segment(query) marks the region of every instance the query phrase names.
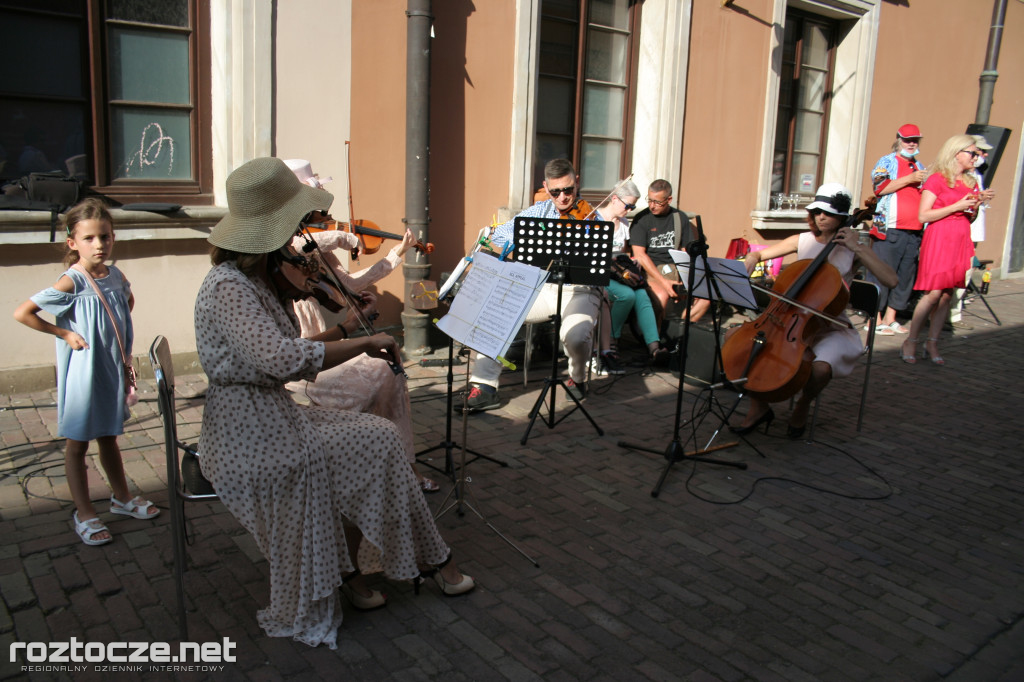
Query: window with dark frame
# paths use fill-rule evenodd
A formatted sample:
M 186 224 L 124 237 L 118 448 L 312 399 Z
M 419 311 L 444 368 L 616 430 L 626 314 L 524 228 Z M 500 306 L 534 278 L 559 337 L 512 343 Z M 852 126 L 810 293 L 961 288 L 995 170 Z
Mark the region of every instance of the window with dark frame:
M 5 181 L 39 171 L 65 171 L 85 181 L 92 189 L 116 202 L 155 201 L 197 204 L 212 204 L 209 135 L 209 9 L 201 0 L 0 0 L 0 57 L 9 67 L 0 84 L 0 180 Z
M 797 194 L 810 198 L 822 182 L 824 150 L 827 134 L 838 27 L 837 23 L 821 17 L 789 9 L 786 18 L 771 184 L 772 193 Z
M 602 199 L 621 178 L 629 174 L 635 101 L 634 85 L 636 77 L 640 4 L 637 0 L 543 0 L 540 9 L 541 18 L 538 86 L 533 177 L 534 187 L 540 187 L 543 180 L 543 165 L 552 158 L 567 158 L 572 160 L 580 175 L 582 197 L 590 199 Z

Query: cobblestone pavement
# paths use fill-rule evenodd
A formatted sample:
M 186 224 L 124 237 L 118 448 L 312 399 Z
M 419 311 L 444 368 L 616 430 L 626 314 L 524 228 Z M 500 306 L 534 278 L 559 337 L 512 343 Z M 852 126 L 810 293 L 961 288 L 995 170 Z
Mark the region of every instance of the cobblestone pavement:
M 455 441 L 508 464 L 505 468 L 481 458 L 469 466 L 468 507 L 442 514 L 438 525 L 479 588 L 467 597 L 445 598 L 430 584 L 417 598 L 409 584 L 377 581 L 390 597 L 386 609 L 359 613 L 347 605 L 337 651 L 262 636 L 254 615 L 268 600 L 268 566 L 235 520 L 217 502 L 190 505 L 190 640 L 234 643 L 237 660 L 214 672 L 153 670 L 106 672 L 87 662 L 79 672 L 26 672 L 4 654 L 0 679 L 151 680 L 783 680 L 954 680 L 961 682 L 1024 680 L 1024 463 L 1021 452 L 1024 363 L 1024 280 L 994 282 L 988 300 L 1004 324 L 995 326 L 979 300 L 969 305 L 964 318 L 974 329 L 942 334 L 945 367 L 900 362 L 898 337 L 878 337 L 864 430 L 854 428 L 862 369 L 825 392 L 813 444 L 784 438 L 788 407 L 782 404 L 771 430 L 710 455 L 749 465 L 746 470 L 688 461 L 672 465 L 657 499 L 650 494 L 667 461 L 661 454 L 672 441 L 677 387 L 670 373 L 644 373 L 636 356 L 626 376 L 595 378 L 585 405 L 604 435 L 578 413 L 570 415 L 560 388 L 554 427 L 538 420 L 522 446 L 530 409 L 543 387 L 546 363 L 535 362 L 526 389 L 519 371 L 503 376 L 502 408 L 454 422 Z M 86 547 L 74 536 L 51 392 L 0 397 L 0 535 L 0 643 L 6 653 L 13 642 L 176 642 L 168 513 L 153 523 L 101 514 L 116 537 L 107 547 Z M 161 507 L 167 502 L 161 425 L 150 383 L 121 443 L 128 476 Z M 409 370 L 419 450 L 445 441 L 445 368 L 411 365 Z M 205 377 L 185 376 L 178 380 L 179 423 L 184 437 L 196 438 L 204 401 Z M 717 419 L 686 422 L 680 439 L 707 443 Z M 705 401 L 690 387 L 681 407 L 685 420 Z M 437 473 L 444 490 L 429 499 L 440 510 L 453 484 Z M 100 501 L 109 495 L 94 465 L 92 495 Z M 654 454 L 619 447 L 621 439 L 649 446 Z M 443 447 L 428 463 L 443 466 Z M 736 440 L 725 433 L 713 445 Z

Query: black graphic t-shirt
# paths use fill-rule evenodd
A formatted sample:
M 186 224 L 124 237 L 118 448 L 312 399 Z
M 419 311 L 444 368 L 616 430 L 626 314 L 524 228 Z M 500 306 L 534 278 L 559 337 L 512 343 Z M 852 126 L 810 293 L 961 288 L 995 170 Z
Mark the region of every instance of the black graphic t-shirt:
M 680 243 L 684 249 L 694 238 L 691 227 L 685 215 L 672 206 L 666 215 L 653 215 L 647 208 L 640 212 L 633 219 L 630 230 L 630 245 L 644 247 L 653 262 L 656 266 L 671 265 L 672 261 L 668 251 L 677 248 L 675 240 L 675 214 L 680 214 L 682 230 L 682 238 Z

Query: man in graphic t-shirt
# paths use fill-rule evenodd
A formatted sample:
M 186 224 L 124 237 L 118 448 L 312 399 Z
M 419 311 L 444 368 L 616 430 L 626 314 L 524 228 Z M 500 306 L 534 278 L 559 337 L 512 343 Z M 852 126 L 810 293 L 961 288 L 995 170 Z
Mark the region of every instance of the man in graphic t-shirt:
M 630 244 L 634 257 L 647 273 L 649 289 L 657 303 L 655 312 L 661 320 L 668 302 L 678 298 L 679 273 L 669 254 L 669 249 L 683 249 L 696 238 L 685 214 L 670 205 L 673 190 L 671 183 L 663 179 L 657 179 L 650 184 L 646 200 L 649 207 L 639 212 L 632 221 L 630 232 Z M 695 322 L 701 318 L 710 307 L 710 302 L 704 299 L 694 299 L 691 308 L 691 321 Z

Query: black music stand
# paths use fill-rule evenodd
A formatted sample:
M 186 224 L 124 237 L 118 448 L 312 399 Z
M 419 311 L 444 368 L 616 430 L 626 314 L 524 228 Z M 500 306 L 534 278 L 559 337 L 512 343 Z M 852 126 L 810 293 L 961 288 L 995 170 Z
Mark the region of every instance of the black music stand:
M 696 216 L 698 239 L 686 246 L 691 261 L 687 271 L 687 298 L 683 334 L 677 342 L 677 349 L 680 359 L 680 373 L 677 394 L 673 439 L 663 451 L 652 449 L 622 441 L 617 444 L 621 447 L 658 454 L 662 452 L 667 462 L 651 494 L 652 498 L 657 497 L 670 469 L 676 462 L 686 460 L 746 469 L 746 463 L 729 461 L 703 456 L 709 452 L 735 446 L 737 442 L 720 445 L 712 448 L 710 444 L 721 429 L 720 425 L 706 447 L 687 452 L 680 437 L 682 422 L 682 410 L 691 320 L 692 302 L 695 297 L 706 298 L 712 301 L 722 298 L 722 289 L 707 256 L 707 244 L 700 217 Z M 715 339 L 715 360 L 713 366 L 712 383 L 720 367 L 719 321 L 716 306 L 711 309 Z M 704 282 L 696 282 L 697 258 L 702 259 Z M 723 424 L 727 421 L 738 404 L 739 399 L 723 417 Z M 696 442 L 696 425 L 687 441 Z M 713 394 L 709 394 L 709 401 L 713 400 Z
M 529 423 L 520 441 L 524 446 L 538 417 L 551 429 L 576 411 L 580 411 L 594 427 L 599 435 L 605 434 L 558 373 L 558 356 L 562 318 L 563 285 L 574 284 L 605 287 L 609 281 L 613 245 L 614 225 L 610 222 L 516 217 L 514 224 L 513 251 L 515 260 L 549 270 L 551 274 L 549 280 L 557 285 L 556 308 L 550 319 L 554 322 L 555 332 L 552 339 L 551 372 L 530 413 Z M 561 386 L 575 405 L 569 412 L 556 419 L 555 414 L 557 386 Z M 550 390 L 550 403 L 547 416 L 540 414 Z
M 468 402 L 470 373 L 468 367 L 464 377 L 464 390 L 462 396 L 462 431 L 463 443 L 460 449 L 461 455 L 457 473 L 450 453 L 457 445 L 451 440 L 451 416 L 453 412 L 453 349 L 455 340 L 451 333 L 445 332 L 449 339 L 449 360 L 446 419 L 447 420 L 446 441 L 419 454 L 442 448 L 446 449 L 446 473 L 450 471 L 452 475 L 453 487 L 442 501 L 440 509 L 434 517 L 438 519 L 453 509 L 460 518 L 465 515 L 464 508 L 469 510 L 488 526 L 493 532 L 535 566 L 539 567 L 538 562 L 528 555 L 485 518 L 473 503 L 478 504 L 467 484 L 471 482 L 471 478 L 467 476 L 467 466 L 477 459 L 483 458 L 506 467 L 507 463 L 494 459 L 468 449 L 466 445 L 469 413 Z M 454 298 L 456 288 L 447 281 L 442 290 L 442 297 L 447 298 L 449 293 Z M 451 279 L 458 279 L 465 266 L 461 266 Z M 462 352 L 468 352 L 469 347 L 464 339 L 460 339 L 464 347 Z M 472 460 L 466 461 L 467 452 L 475 456 Z M 466 497 L 473 497 L 472 504 Z
M 459 448 L 459 444 L 452 439 L 452 415 L 454 410 L 453 391 L 454 340 L 449 335 L 448 344 L 448 364 L 446 397 L 447 401 L 445 438 L 439 443 L 414 454 L 417 460 L 423 456 L 441 449 L 445 450 L 445 464 L 443 470 L 427 462 L 423 462 L 426 466 L 450 477 L 455 484 L 456 480 L 452 454 L 453 450 Z M 463 448 L 467 452 L 473 456 L 470 463 L 479 459 L 484 459 L 504 467 L 508 467 L 508 463 L 472 450 Z M 464 348 L 459 352 L 468 356 L 468 350 Z M 469 364 L 467 363 L 467 378 L 469 373 Z

